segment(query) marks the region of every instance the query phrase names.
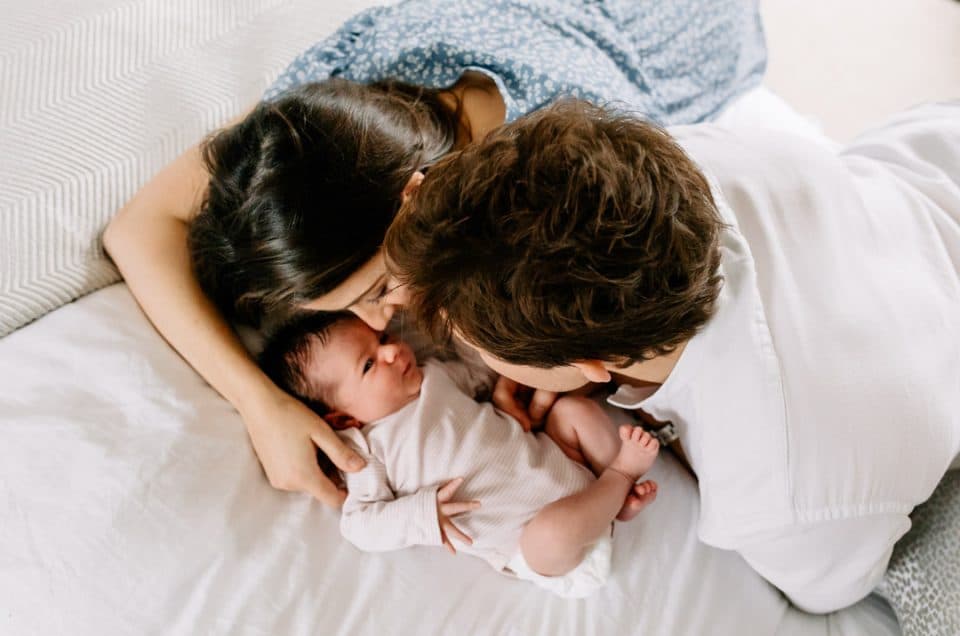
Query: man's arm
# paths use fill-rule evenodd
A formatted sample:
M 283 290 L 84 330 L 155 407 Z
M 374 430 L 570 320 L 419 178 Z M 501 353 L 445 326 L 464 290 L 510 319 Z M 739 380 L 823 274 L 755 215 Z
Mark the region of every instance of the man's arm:
M 895 513 L 880 513 L 865 516 L 790 526 L 752 540 L 737 550 L 754 569 L 782 591 L 799 608 L 812 613 L 826 613 L 838 610 L 853 604 L 870 594 L 880 581 L 886 569 L 895 543 L 909 530 L 911 523 L 908 515 Z

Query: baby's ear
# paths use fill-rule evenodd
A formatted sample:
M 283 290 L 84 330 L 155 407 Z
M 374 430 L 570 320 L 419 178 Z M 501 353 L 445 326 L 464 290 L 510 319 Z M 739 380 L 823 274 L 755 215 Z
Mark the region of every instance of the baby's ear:
M 345 413 L 338 411 L 331 411 L 323 415 L 323 419 L 335 430 L 343 430 L 351 428 L 360 428 L 364 425 L 359 420 Z

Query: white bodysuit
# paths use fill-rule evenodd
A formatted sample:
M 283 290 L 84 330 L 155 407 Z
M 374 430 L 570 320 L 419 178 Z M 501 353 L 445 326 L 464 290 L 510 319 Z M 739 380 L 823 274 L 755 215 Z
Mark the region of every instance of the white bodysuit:
M 478 384 L 464 363 L 429 360 L 423 367 L 423 380 L 419 397 L 392 414 L 359 428 L 339 432 L 368 462 L 365 470 L 345 474 L 348 496 L 342 510 L 341 531 L 344 537 L 361 549 L 369 551 L 392 550 L 414 545 L 441 545 L 436 499 L 437 488 L 458 477 L 465 478 L 456 495 L 456 501 L 480 500 L 481 508 L 456 517 L 456 525 L 475 541 L 472 546 L 457 544 L 457 550 L 481 557 L 498 570 L 503 570 L 518 552 L 522 528 L 544 505 L 582 490 L 595 478 L 588 468 L 569 459 L 545 433 L 526 433 L 515 419 L 496 410 L 489 402 L 476 402 L 472 397 Z

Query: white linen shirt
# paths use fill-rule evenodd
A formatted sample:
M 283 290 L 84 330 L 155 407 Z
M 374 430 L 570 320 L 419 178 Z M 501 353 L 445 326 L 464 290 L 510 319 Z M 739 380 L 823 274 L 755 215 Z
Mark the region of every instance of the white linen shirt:
M 721 273 L 724 279 L 715 316 L 689 342 L 668 379 L 654 392 L 623 385 L 609 401 L 624 408 L 642 408 L 658 419 L 673 421 L 698 477 L 701 497 L 700 538 L 708 544 L 737 551 L 761 574 L 807 611 L 829 612 L 857 602 L 874 588 L 886 568 L 894 543 L 910 528 L 910 510 L 929 497 L 960 447 L 960 105 L 938 105 L 912 111 L 882 129 L 865 136 L 839 155 L 823 145 L 785 133 L 765 130 L 738 131 L 705 125 L 671 130 L 714 182 L 714 195 L 729 228 L 721 234 Z

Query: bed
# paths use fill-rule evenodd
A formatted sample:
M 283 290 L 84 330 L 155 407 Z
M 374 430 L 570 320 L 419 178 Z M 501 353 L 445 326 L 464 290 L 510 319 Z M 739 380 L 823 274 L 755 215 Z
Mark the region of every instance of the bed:
M 686 634 L 881 635 L 901 633 L 889 606 L 875 595 L 832 616 L 810 616 L 795 609 L 736 555 L 698 542 L 696 486 L 669 456 L 658 462 L 652 475 L 661 485 L 661 498 L 632 523 L 617 525 L 611 582 L 602 593 L 584 601 L 568 601 L 496 574 L 482 562 L 425 547 L 381 555 L 362 554 L 339 537 L 336 513 L 303 496 L 276 492 L 266 482 L 237 413 L 170 348 L 149 323 L 103 254 L 97 236 L 109 218 L 143 181 L 187 146 L 254 100 L 291 57 L 371 1 L 317 3 L 304 0 L 208 0 L 190 5 L 143 0 L 19 4 L 6 0 L 0 30 L 1 220 L 0 357 L 0 634 L 382 634 Z M 762 87 L 740 97 L 720 120 L 783 128 L 832 143 L 775 95 Z

